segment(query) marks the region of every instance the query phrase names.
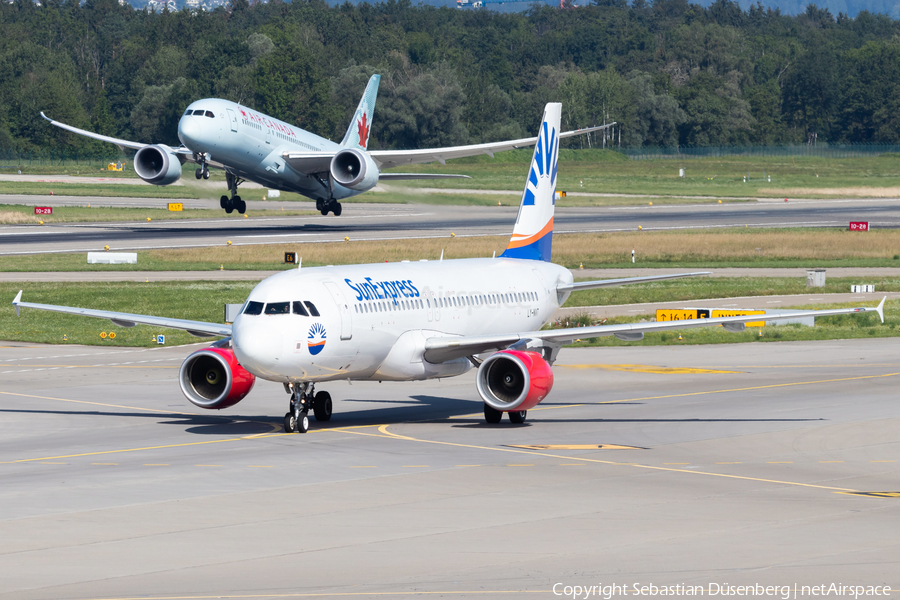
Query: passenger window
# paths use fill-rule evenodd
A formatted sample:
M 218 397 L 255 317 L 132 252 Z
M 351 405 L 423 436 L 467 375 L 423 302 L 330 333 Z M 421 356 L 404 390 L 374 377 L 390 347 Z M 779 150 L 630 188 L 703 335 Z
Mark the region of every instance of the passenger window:
M 264 313 L 267 315 L 284 314 L 290 314 L 290 302 L 278 302 L 276 303 L 269 303 L 266 305 Z
M 310 315 L 314 317 L 319 317 L 320 315 L 319 311 L 317 309 L 314 305 L 314 304 L 309 301 L 304 301 L 304 302 L 306 306 L 309 310 Z
M 293 313 L 304 316 L 310 316 L 304 307 L 302 302 L 298 301 L 293 301 Z
M 261 315 L 263 308 L 263 303 L 259 302 L 251 301 L 247 303 L 247 304 L 243 314 L 250 315 Z

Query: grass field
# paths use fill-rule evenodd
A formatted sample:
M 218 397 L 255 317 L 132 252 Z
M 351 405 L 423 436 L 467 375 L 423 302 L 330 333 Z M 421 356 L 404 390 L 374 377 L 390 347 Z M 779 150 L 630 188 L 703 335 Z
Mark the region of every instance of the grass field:
M 34 215 L 34 206 L 16 205 L 0 205 L 0 224 L 25 224 L 38 225 L 42 222 L 46 224 L 85 222 L 113 222 L 130 221 L 137 222 L 150 220 L 177 220 L 207 218 L 224 218 L 243 219 L 244 215 L 235 212 L 228 216 L 223 210 L 213 209 L 185 209 L 181 211 L 169 211 L 165 208 L 127 208 L 105 207 L 54 207 L 51 215 Z M 302 216 L 318 215 L 318 211 L 306 210 L 263 210 L 261 211 L 248 211 L 248 217 Z
M 628 268 L 632 267 L 702 269 L 720 267 L 790 267 L 813 268 L 840 267 L 900 267 L 900 230 L 879 229 L 865 233 L 851 232 L 841 229 L 736 229 L 724 231 L 624 232 L 600 234 L 576 234 L 554 235 L 553 261 L 569 268 Z M 165 270 L 271 270 L 288 268 L 283 262 L 284 251 L 297 251 L 307 266 L 429 259 L 436 260 L 444 253 L 445 258 L 489 257 L 504 250 L 510 238 L 505 236 L 467 238 L 457 237 L 379 241 L 354 241 L 335 243 L 279 244 L 143 251 L 138 253 L 138 265 L 87 265 L 84 253 L 6 257 L 0 263 L 0 271 Z M 637 263 L 631 264 L 631 248 L 636 250 Z
M 817 198 L 840 197 L 900 197 L 900 157 L 889 155 L 840 159 L 812 157 L 749 157 L 741 156 L 706 158 L 628 160 L 622 155 L 600 151 L 564 151 L 560 153 L 558 190 L 570 192 L 641 194 L 650 196 L 773 197 Z M 521 189 L 531 156 L 531 150 L 517 150 L 497 155 L 493 161 L 486 157 L 450 161 L 444 166 L 433 164 L 404 167 L 403 171 L 455 173 L 471 176 L 472 180 L 435 180 L 428 183 L 428 187 L 458 189 Z M 409 181 L 402 184 L 409 187 L 420 187 L 422 182 Z M 686 175 L 682 180 L 677 174 L 684 167 Z
M 704 158 L 629 160 L 622 154 L 600 150 L 561 150 L 558 189 L 569 192 L 635 194 L 661 202 L 670 202 L 680 196 L 697 196 L 715 198 L 775 197 L 814 198 L 845 197 L 900 197 L 900 157 L 893 155 L 876 155 L 858 158 L 782 157 L 739 156 Z M 472 179 L 394 182 L 389 189 L 425 188 L 521 191 L 532 152 L 529 148 L 496 154 L 494 159 L 484 156 L 449 161 L 445 166 L 437 163 L 407 166 L 397 170 L 405 172 L 468 174 Z M 78 195 L 143 195 L 149 197 L 198 198 L 217 196 L 224 184 L 223 173 L 214 171 L 210 182 L 197 186 L 192 171 L 187 167 L 181 181 L 186 185 L 157 188 L 153 186 L 103 185 L 68 186 L 73 184 L 54 184 L 54 192 Z M 420 202 L 422 194 L 385 193 L 369 193 L 347 200 L 351 202 Z M 477 204 L 503 202 L 503 197 L 489 198 L 461 193 L 441 194 L 440 202 L 458 204 Z M 4 193 L 46 194 L 47 184 L 4 183 Z M 71 167 L 36 167 L 26 173 L 74 175 L 78 169 Z M 133 172 L 78 172 L 82 175 L 111 177 L 134 176 Z M 569 198 L 568 202 L 635 203 L 634 199 L 590 200 Z M 678 176 L 679 168 L 686 168 L 684 180 Z M 296 195 L 288 195 L 283 199 L 301 199 Z

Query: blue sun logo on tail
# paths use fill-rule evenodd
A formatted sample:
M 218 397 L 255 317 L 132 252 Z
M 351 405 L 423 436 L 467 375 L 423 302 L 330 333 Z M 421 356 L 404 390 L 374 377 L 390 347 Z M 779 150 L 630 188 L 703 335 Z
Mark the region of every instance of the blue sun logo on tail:
M 308 335 L 308 349 L 311 355 L 318 355 L 324 348 L 326 341 L 326 332 L 324 327 L 321 323 L 316 323 L 311 326 Z

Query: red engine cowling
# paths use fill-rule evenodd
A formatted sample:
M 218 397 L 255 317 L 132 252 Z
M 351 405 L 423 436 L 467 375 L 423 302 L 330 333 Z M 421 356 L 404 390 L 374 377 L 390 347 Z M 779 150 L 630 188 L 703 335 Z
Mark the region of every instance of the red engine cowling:
M 488 406 L 503 412 L 528 410 L 534 407 L 548 395 L 552 388 L 554 378 L 551 367 L 538 352 L 527 351 L 504 350 L 495 353 L 483 361 L 478 370 L 476 379 L 478 393 Z
M 255 382 L 255 376 L 244 369 L 238 362 L 232 350 L 221 348 L 208 348 L 196 352 L 187 357 L 180 368 L 179 378 L 181 389 L 190 402 L 199 407 L 207 409 L 222 409 L 232 406 L 242 400 L 251 390 Z

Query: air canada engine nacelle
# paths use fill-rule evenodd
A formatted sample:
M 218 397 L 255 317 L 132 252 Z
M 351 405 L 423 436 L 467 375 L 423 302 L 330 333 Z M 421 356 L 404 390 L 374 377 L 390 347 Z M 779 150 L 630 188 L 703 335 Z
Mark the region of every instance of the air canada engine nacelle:
M 379 169 L 375 163 L 368 154 L 357 149 L 349 148 L 338 152 L 331 160 L 330 169 L 334 181 L 347 188 L 364 191 L 370 189 L 375 186 L 379 178 Z
M 196 406 L 207 409 L 223 409 L 234 405 L 244 398 L 251 390 L 255 382 L 255 376 L 244 369 L 238 362 L 232 350 L 221 348 L 208 348 L 196 352 L 187 357 L 180 368 L 179 379 L 181 388 L 185 396 Z
M 155 185 L 168 185 L 178 180 L 181 176 L 182 166 L 178 156 L 171 148 L 161 144 L 146 146 L 137 151 L 134 157 L 134 170 L 142 180 Z
M 538 352 L 528 351 L 504 350 L 493 354 L 483 361 L 478 370 L 476 379 L 478 393 L 486 404 L 496 410 L 504 412 L 530 410 L 544 399 L 551 391 L 554 379 L 551 367 Z

